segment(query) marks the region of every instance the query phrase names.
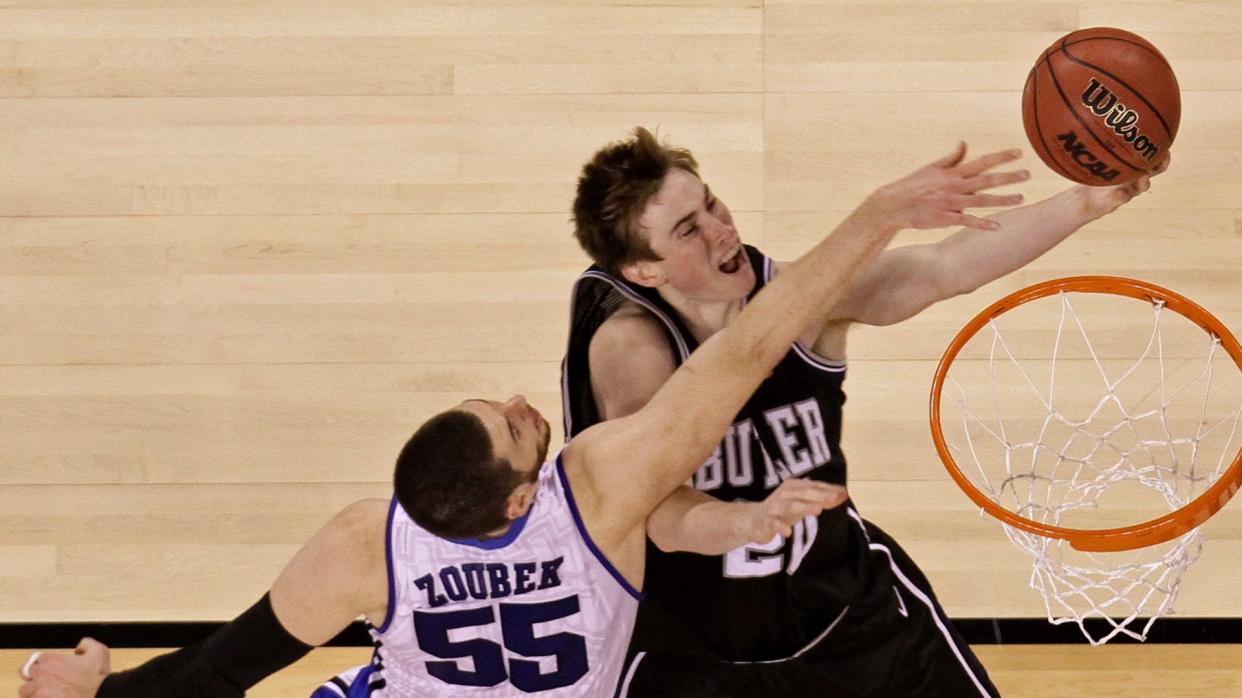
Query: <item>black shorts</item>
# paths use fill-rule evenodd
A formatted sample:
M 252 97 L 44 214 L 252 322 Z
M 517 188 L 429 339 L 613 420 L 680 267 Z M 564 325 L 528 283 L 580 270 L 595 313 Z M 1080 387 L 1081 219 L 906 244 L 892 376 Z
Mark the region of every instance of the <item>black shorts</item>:
M 983 667 L 944 614 L 925 576 L 892 538 L 868 522 L 871 553 L 893 569 L 892 602 L 862 613 L 847 608 L 817 639 L 790 658 L 765 662 L 730 662 L 692 651 L 632 651 L 616 695 L 622 698 L 790 698 L 805 697 L 892 698 L 957 698 L 1000 695 Z

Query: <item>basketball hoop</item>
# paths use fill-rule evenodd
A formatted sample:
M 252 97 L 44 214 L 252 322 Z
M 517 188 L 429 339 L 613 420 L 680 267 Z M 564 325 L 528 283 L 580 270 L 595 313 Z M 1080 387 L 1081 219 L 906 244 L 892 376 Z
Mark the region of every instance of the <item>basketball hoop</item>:
M 935 374 L 929 403 L 933 443 L 952 478 L 982 510 L 1002 522 L 1009 539 L 1034 558 L 1031 585 L 1043 595 L 1051 623 L 1077 622 L 1094 645 L 1121 634 L 1143 640 L 1154 619 L 1171 612 L 1183 571 L 1197 558 L 1203 540 L 1198 528 L 1229 501 L 1241 484 L 1242 347 L 1223 324 L 1202 307 L 1176 293 L 1145 282 L 1117 277 L 1086 276 L 1059 279 L 1027 287 L 998 300 L 970 321 L 950 343 Z M 1085 618 L 1107 618 L 1111 629 L 1099 637 L 1088 631 Z

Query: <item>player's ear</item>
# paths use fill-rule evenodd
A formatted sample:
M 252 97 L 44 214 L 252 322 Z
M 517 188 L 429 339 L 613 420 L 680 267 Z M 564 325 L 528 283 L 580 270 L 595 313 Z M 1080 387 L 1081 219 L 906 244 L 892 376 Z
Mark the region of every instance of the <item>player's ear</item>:
M 620 269 L 621 275 L 628 281 L 637 285 L 653 288 L 663 285 L 666 280 L 659 267 L 658 263 L 652 260 L 640 260 L 623 265 Z
M 511 521 L 519 518 L 525 514 L 533 503 L 534 498 L 538 488 L 537 482 L 535 483 L 523 483 L 516 488 L 510 495 L 506 503 L 506 517 Z

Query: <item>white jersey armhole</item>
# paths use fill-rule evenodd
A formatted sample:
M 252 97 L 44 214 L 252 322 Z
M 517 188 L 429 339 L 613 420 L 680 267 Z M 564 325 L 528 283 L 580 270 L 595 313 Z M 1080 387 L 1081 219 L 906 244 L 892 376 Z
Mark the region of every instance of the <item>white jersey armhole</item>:
M 588 549 L 621 587 L 630 595 L 640 602 L 643 598 L 642 592 L 636 589 L 625 579 L 593 541 L 582 519 L 564 469 L 562 455 L 558 454 L 556 460 L 556 468 L 558 480 L 565 495 L 568 506 L 579 534 Z
M 387 594 L 388 600 L 386 613 L 382 625 L 377 628 L 377 632 L 381 634 L 387 631 L 391 624 L 396 611 L 397 600 L 394 561 L 393 534 L 394 530 L 394 520 L 399 504 L 395 492 L 392 498 L 386 523 L 385 542 L 385 551 L 388 586 Z

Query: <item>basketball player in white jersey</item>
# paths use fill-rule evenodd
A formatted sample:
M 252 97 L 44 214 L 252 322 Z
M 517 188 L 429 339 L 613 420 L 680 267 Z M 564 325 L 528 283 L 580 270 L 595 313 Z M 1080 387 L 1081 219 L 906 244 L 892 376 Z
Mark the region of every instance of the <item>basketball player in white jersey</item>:
M 22 698 L 241 696 L 250 686 L 335 636 L 361 615 L 371 624 L 376 642 L 375 660 L 339 686 L 339 695 L 402 698 L 410 696 L 612 696 L 618 685 L 644 575 L 647 515 L 691 476 L 718 443 L 738 410 L 799 336 L 831 307 L 859 267 L 879 253 L 899 229 L 954 224 L 988 226 L 963 208 L 1012 204 L 1014 199 L 979 192 L 1018 179 L 989 171 L 1009 158 L 992 156 L 973 162 L 937 162 L 875 193 L 832 233 L 770 283 L 727 328 L 705 343 L 640 410 L 582 432 L 550 462 L 545 462 L 550 431 L 543 417 L 519 396 L 506 401 L 468 400 L 422 424 L 397 458 L 393 501 L 363 500 L 344 509 L 298 552 L 260 602 L 203 642 L 126 671 L 111 674 L 106 646 L 84 639 L 75 655 L 35 655 L 23 669 Z M 844 488 L 823 482 L 790 482 L 771 506 L 732 504 L 716 521 L 751 522 L 711 532 L 715 543 L 732 547 L 789 535 L 791 525 L 845 500 Z

